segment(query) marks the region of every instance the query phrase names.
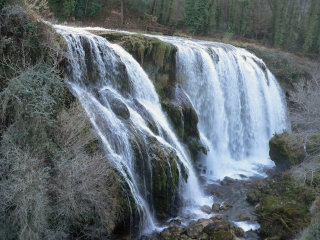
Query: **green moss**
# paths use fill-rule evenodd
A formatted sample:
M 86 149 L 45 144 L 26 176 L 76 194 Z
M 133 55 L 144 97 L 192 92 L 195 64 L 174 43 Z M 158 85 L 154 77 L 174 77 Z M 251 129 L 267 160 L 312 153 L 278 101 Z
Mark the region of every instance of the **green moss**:
M 229 231 L 220 230 L 216 232 L 213 235 L 213 239 L 216 240 L 234 240 L 234 238 L 233 234 Z
M 269 142 L 270 151 L 269 153 L 270 157 L 275 163 L 278 168 L 282 170 L 286 169 L 294 165 L 298 164 L 302 162 L 306 155 L 306 154 L 302 140 L 286 132 L 285 132 L 281 134 L 275 134 L 271 140 Z
M 152 196 L 154 208 L 159 219 L 163 219 L 176 214 L 176 206 L 178 199 L 178 194 L 179 180 L 180 176 L 177 163 L 178 158 L 174 150 L 168 148 L 161 144 L 154 138 L 149 138 L 149 154 L 151 162 L 152 170 Z
M 275 237 L 275 239 L 290 239 L 310 223 L 310 217 L 309 208 L 315 197 L 315 192 L 308 188 L 296 184 L 293 178 L 288 174 L 284 174 L 274 179 L 270 179 L 264 180 L 257 185 L 252 192 L 248 194 L 247 198 L 252 198 L 248 196 L 253 193 L 254 197 L 254 204 L 256 205 L 255 212 L 257 215 L 260 226 L 260 234 L 264 237 Z
M 122 41 L 120 40 L 128 34 L 119 33 L 115 32 L 111 32 L 109 33 L 104 33 L 99 36 L 101 36 L 108 40 L 108 41 L 113 42 Z
M 168 61 L 172 62 L 172 53 L 175 52 L 175 48 L 173 45 L 164 42 L 158 39 L 149 37 L 139 34 L 132 35 L 128 35 L 116 33 L 105 33 L 100 35 L 108 40 L 113 42 L 117 42 L 126 49 L 129 53 L 133 54 L 136 59 L 140 61 L 141 64 L 143 64 L 146 58 L 151 58 L 153 62 L 161 68 L 169 68 Z

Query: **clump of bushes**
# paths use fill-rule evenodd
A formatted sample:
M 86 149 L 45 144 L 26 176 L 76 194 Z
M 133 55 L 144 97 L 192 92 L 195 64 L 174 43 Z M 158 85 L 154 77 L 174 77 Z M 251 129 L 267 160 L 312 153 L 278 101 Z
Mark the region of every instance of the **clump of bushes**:
M 313 201 L 316 193 L 311 189 L 300 185 L 290 174 L 286 173 L 279 176 L 273 179 L 270 178 L 256 183 L 252 186 L 252 190 L 247 194 L 247 200 L 256 206 L 255 210 L 261 227 L 259 233 L 264 237 L 272 237 L 272 239 L 291 239 L 310 223 L 311 217 L 309 210 L 309 207 Z
M 55 14 L 57 18 L 62 20 L 63 19 L 75 18 L 79 19 L 89 17 L 89 18 L 93 18 L 98 16 L 103 6 L 103 1 L 99 0 L 87 1 L 89 0 L 65 0 L 59 1 L 53 0 L 49 0 L 48 2 L 51 9 Z
M 67 44 L 62 37 L 55 32 L 50 26 L 44 23 L 31 14 L 26 11 L 21 7 L 8 5 L 0 11 L 0 63 L 0 92 L 7 84 L 9 79 L 16 77 L 29 68 L 43 62 L 57 71 L 66 55 Z

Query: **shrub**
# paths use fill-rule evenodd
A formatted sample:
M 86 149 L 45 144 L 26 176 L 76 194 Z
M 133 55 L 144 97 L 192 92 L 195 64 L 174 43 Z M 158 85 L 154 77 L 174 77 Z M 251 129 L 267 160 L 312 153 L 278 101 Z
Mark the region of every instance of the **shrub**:
M 55 123 L 55 117 L 59 110 L 64 105 L 66 97 L 68 97 L 66 86 L 61 78 L 59 78 L 51 68 L 46 65 L 36 65 L 35 67 L 29 68 L 26 72 L 11 80 L 6 88 L 0 93 L 0 97 L 2 104 L 0 112 L 1 114 L 1 119 L 9 126 L 8 130 L 12 131 L 13 136 L 17 144 L 33 146 L 31 150 L 37 151 L 45 147 L 50 148 L 48 140 L 51 136 Z M 38 152 L 40 156 L 41 151 Z
M 27 70 L 27 69 L 36 65 L 45 63 L 57 71 L 59 68 L 62 61 L 66 56 L 66 51 L 67 45 L 63 38 L 55 32 L 55 30 L 35 17 L 20 7 L 14 6 L 7 6 L 0 11 L 0 82 L 0 92 L 7 84 L 9 79 L 16 77 Z
M 90 17 L 97 17 L 98 13 L 99 14 L 102 7 L 102 4 L 96 1 L 92 1 L 92 3 L 91 1 L 88 7 L 88 10 L 87 15 Z

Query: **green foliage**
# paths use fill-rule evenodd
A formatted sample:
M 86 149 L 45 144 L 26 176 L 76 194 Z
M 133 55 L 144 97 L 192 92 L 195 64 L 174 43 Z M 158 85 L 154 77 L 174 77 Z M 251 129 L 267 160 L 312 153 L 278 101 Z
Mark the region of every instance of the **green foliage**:
M 87 16 L 90 17 L 94 17 L 98 15 L 100 11 L 101 7 L 102 9 L 102 4 L 96 1 L 90 1 L 89 6 L 88 4 L 88 9 Z
M 79 103 L 73 103 L 74 99 L 63 79 L 59 70 L 59 64 L 65 42 L 55 34 L 50 27 L 38 21 L 20 8 L 12 7 L 1 10 L 1 57 L 1 71 L 4 62 L 13 72 L 2 71 L 0 96 L 0 239 L 46 239 L 93 238 L 97 239 L 108 238 L 115 228 L 120 225 L 129 230 L 130 217 L 135 217 L 136 208 L 128 187 L 111 167 L 98 138 L 92 132 L 90 122 Z
M 6 1 L 7 0 L 0 0 L 0 8 L 1 10 L 4 5 L 5 5 Z
M 144 36 L 139 34 L 135 35 L 129 35 L 114 33 L 101 35 L 110 41 L 114 41 L 119 42 L 121 46 L 122 46 L 130 53 L 134 55 L 136 59 L 140 61 L 142 65 L 146 59 L 150 57 L 155 64 L 161 68 L 167 68 L 170 64 L 174 58 L 173 53 L 175 52 L 175 48 L 173 45 L 164 42 L 158 39 Z
M 185 5 L 185 11 L 186 25 L 189 31 L 194 34 L 195 33 L 201 33 L 206 34 L 209 26 L 209 15 L 212 2 L 212 0 L 200 0 L 196 1 L 194 0 L 186 0 Z
M 188 30 L 193 34 L 211 34 L 217 31 L 229 32 L 242 37 L 253 38 L 276 47 L 279 47 L 293 51 L 302 51 L 314 55 L 319 54 L 320 33 L 320 22 L 319 18 L 320 10 L 320 2 L 316 0 L 304 1 L 297 1 L 285 0 L 281 1 L 273 0 L 264 0 L 260 1 L 252 0 L 232 0 L 228 1 L 218 0 L 185 0 L 185 24 Z
M 99 0 L 90 1 L 88 0 L 49 0 L 49 4 L 51 8 L 57 17 L 61 19 L 67 19 L 72 17 L 79 18 L 93 18 L 98 16 L 103 6 L 103 1 Z
M 7 6 L 0 11 L 0 32 L 1 36 L 0 41 L 0 91 L 7 86 L 8 80 L 17 76 L 28 69 L 28 68 L 45 62 L 57 70 L 65 55 L 66 43 L 62 37 L 55 32 L 50 26 L 42 22 L 37 21 L 32 15 L 28 14 L 25 10 L 20 7 Z
M 63 2 L 62 6 L 63 12 L 63 16 L 65 16 L 67 18 L 73 16 L 75 12 L 76 1 L 74 0 L 67 0 Z
M 155 16 L 159 23 L 167 26 L 184 27 L 192 34 L 205 35 L 210 35 L 220 32 L 232 33 L 236 36 L 255 39 L 265 44 L 293 51 L 299 51 L 312 56 L 317 56 L 320 52 L 320 2 L 317 0 L 295 1 L 289 0 L 263 0 L 259 1 L 255 0 L 184 0 L 184 17 L 181 11 L 182 1 L 174 0 L 123 0 L 124 8 L 124 15 L 129 12 L 133 15 L 137 14 L 143 17 L 148 16 Z M 101 9 L 107 7 L 120 8 L 120 1 L 86 0 L 48 0 L 51 8 L 58 18 L 65 19 L 74 17 L 79 19 L 88 18 L 95 18 L 99 16 Z M 102 14 L 109 14 L 107 11 Z
M 1 118 L 10 125 L 7 131 L 11 131 L 16 143 L 23 145 L 28 144 L 34 147 L 41 149 L 45 147 L 51 147 L 48 141 L 47 142 L 55 123 L 55 117 L 60 108 L 64 105 L 64 98 L 66 95 L 66 88 L 63 82 L 63 80 L 56 75 L 48 65 L 36 65 L 9 82 L 8 86 L 0 93 L 0 98 L 2 103 Z M 39 149 L 39 154 L 42 154 Z
M 307 187 L 301 186 L 295 182 L 294 178 L 290 175 L 285 173 L 278 177 L 271 179 L 266 179 L 260 182 L 257 182 L 253 187 L 253 191 L 247 195 L 248 199 L 257 206 L 255 210 L 261 227 L 259 231 L 262 236 L 274 239 L 290 239 L 310 223 L 311 218 L 309 208 L 314 200 L 315 196 L 315 192 Z

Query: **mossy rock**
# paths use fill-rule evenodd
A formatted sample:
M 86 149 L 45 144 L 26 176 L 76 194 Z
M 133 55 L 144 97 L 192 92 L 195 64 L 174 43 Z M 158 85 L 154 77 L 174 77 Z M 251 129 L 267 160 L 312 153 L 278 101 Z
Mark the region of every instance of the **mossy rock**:
M 152 192 L 153 206 L 157 216 L 160 219 L 164 219 L 170 216 L 175 216 L 177 213 L 180 201 L 179 198 L 179 182 L 181 177 L 179 172 L 178 165 L 179 160 L 174 149 L 171 149 L 158 142 L 156 138 L 150 137 L 148 139 L 149 151 L 149 155 L 151 163 L 152 169 Z
M 192 157 L 192 159 L 197 159 L 199 153 L 201 153 L 207 155 L 208 151 L 208 148 L 203 144 L 199 138 L 195 137 L 189 137 L 186 142 L 189 150 Z
M 103 37 L 106 39 L 111 42 L 117 42 L 121 41 L 121 39 L 127 35 L 127 34 L 115 32 L 111 32 L 107 33 L 103 33 L 99 35 Z
M 172 123 L 177 134 L 188 147 L 192 158 L 196 158 L 199 152 L 206 154 L 207 150 L 200 141 L 198 126 L 198 116 L 189 99 L 182 89 L 179 86 L 176 76 L 176 70 L 175 55 L 177 50 L 173 45 L 164 42 L 156 38 L 153 38 L 137 34 L 132 35 L 119 33 L 111 33 L 113 32 L 100 34 L 100 36 L 104 37 L 110 41 L 118 43 L 127 51 L 132 54 L 135 59 L 139 61 L 153 83 L 156 91 L 160 97 L 160 101 L 164 111 L 168 114 L 168 117 Z M 158 130 L 153 120 L 149 121 L 150 117 L 145 114 L 145 119 L 152 131 L 156 134 L 158 134 Z
M 138 100 L 135 99 L 133 100 L 135 105 L 138 110 L 140 115 L 144 120 L 147 124 L 148 126 L 155 135 L 159 135 L 159 130 L 156 123 L 153 118 L 152 116 L 147 110 Z
M 182 89 L 177 87 L 171 87 L 166 93 L 166 98 L 162 101 L 162 105 L 164 109 L 168 114 L 169 117 L 173 124 L 178 135 L 185 141 L 190 137 L 194 137 L 199 139 L 199 131 L 197 127 L 198 121 L 199 121 L 198 116 L 189 99 Z
M 212 239 L 215 240 L 234 240 L 235 238 L 233 234 L 229 231 L 221 230 L 218 231 L 213 233 Z
M 164 68 L 168 67 L 167 62 L 168 64 L 168 59 L 171 59 L 172 55 L 176 50 L 174 46 L 168 43 L 162 41 L 156 38 L 149 37 L 139 34 L 133 34 L 133 35 L 117 33 L 109 33 L 104 33 L 99 35 L 103 37 L 112 42 L 116 42 L 126 49 L 129 53 L 133 54 L 136 59 L 143 65 L 145 58 L 151 58 L 154 63 L 159 66 Z
M 122 102 L 119 98 L 113 97 L 109 97 L 109 103 L 113 112 L 118 116 L 126 120 L 130 118 L 130 114 L 129 110 L 126 105 L 126 104 Z
M 307 187 L 302 186 L 297 184 L 290 174 L 284 173 L 275 178 L 262 180 L 256 183 L 252 187 L 251 193 L 248 193 L 247 198 L 249 200 L 255 205 L 255 213 L 260 226 L 259 234 L 264 237 L 267 237 L 273 239 L 290 239 L 298 233 L 310 223 L 310 215 L 309 208 L 315 197 L 315 192 Z
M 301 139 L 292 135 L 287 132 L 280 134 L 275 134 L 269 142 L 270 151 L 269 152 L 270 158 L 274 161 L 276 165 L 280 170 L 284 170 L 289 168 L 294 165 L 301 163 L 305 159 L 306 154 L 303 142 Z
M 119 44 L 137 60 L 148 74 L 154 85 L 157 92 L 161 98 L 168 88 L 176 85 L 175 58 L 176 48 L 172 45 L 155 38 L 148 37 L 140 34 L 135 34 L 131 35 L 127 34 L 105 33 L 99 35 L 111 41 Z

